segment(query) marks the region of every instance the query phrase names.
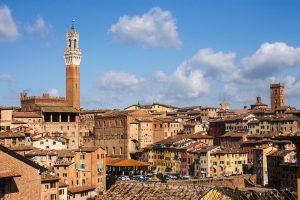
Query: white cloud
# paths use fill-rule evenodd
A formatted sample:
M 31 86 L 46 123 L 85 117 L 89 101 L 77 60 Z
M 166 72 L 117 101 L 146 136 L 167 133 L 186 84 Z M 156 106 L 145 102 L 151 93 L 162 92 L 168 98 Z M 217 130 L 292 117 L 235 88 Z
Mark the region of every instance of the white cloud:
M 17 26 L 13 19 L 12 15 L 11 14 L 11 10 L 5 5 L 0 5 L 0 41 L 14 41 L 18 39 L 20 35 L 18 32 Z
M 155 72 L 154 76 L 157 81 L 162 82 L 166 82 L 168 79 L 168 77 L 163 71 L 159 70 Z
M 131 74 L 129 74 L 125 72 L 108 72 L 103 75 L 97 83 L 98 87 L 102 88 L 106 90 L 119 91 L 130 91 L 136 90 L 139 86 L 144 80 L 143 78 L 138 78 Z
M 11 75 L 7 74 L 0 74 L 0 80 L 5 81 L 12 81 L 12 79 Z
M 276 42 L 274 43 L 263 43 L 257 51 L 252 55 L 247 57 L 242 60 L 242 66 L 243 74 L 245 78 L 262 78 L 269 77 L 278 73 L 288 68 L 294 67 L 300 65 L 300 49 L 298 46 L 297 48 L 289 46 L 285 43 L 281 42 Z
M 115 38 L 118 41 L 125 44 L 133 44 L 140 43 L 148 45 L 154 47 L 180 47 L 182 44 L 178 37 L 177 28 L 175 20 L 172 15 L 170 11 L 164 10 L 158 7 L 154 7 L 142 16 L 132 16 L 134 17 L 124 16 L 120 17 L 117 23 L 112 25 L 109 31 Z
M 36 34 L 42 37 L 44 37 L 49 34 L 51 27 L 51 25 L 46 22 L 41 16 L 37 16 L 36 20 L 34 25 L 27 25 L 25 28 L 27 32 L 32 34 Z
M 47 92 L 50 96 L 57 97 L 59 96 L 59 91 L 57 89 L 53 88 L 51 89 Z
M 206 48 L 205 49 L 201 49 L 190 59 L 184 64 L 187 65 L 191 66 L 198 65 L 202 65 L 212 69 L 221 70 L 225 71 L 230 70 L 234 68 L 234 62 L 236 55 L 234 52 L 227 53 L 221 52 L 223 51 L 215 52 L 212 49 Z

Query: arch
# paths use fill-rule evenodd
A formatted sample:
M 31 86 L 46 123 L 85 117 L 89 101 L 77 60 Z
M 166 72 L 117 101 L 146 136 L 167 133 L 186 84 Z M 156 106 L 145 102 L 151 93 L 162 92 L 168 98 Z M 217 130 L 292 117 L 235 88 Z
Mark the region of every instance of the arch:
M 74 43 L 74 48 L 77 48 L 76 45 L 77 40 L 75 38 Z
M 69 39 L 69 48 L 71 48 L 71 39 Z

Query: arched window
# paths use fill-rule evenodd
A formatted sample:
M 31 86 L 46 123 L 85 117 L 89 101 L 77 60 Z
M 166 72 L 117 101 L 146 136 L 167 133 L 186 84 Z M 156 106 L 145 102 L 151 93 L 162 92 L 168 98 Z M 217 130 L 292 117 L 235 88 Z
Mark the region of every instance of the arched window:
M 69 48 L 71 48 L 71 39 L 69 39 Z
M 74 48 L 78 48 L 76 46 L 76 38 L 74 41 Z

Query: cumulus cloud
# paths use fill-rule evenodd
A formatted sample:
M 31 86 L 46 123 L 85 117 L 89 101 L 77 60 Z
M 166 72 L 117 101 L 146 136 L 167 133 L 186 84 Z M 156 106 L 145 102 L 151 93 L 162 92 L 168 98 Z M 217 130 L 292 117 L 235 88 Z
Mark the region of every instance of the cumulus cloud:
M 228 101 L 234 105 L 242 106 L 246 105 L 250 105 L 255 102 L 257 96 L 263 96 L 263 102 L 269 104 L 269 84 L 281 82 L 285 83 L 286 93 L 287 98 L 291 98 L 296 99 L 300 97 L 300 72 L 296 70 L 300 63 L 299 47 L 291 47 L 279 41 L 274 43 L 264 43 L 253 54 L 236 61 L 236 52 L 230 52 L 217 51 L 207 48 L 198 50 L 194 55 L 184 61 L 175 68 L 173 72 L 167 74 L 160 70 L 156 71 L 152 77 L 137 78 L 133 75 L 123 72 L 110 72 L 105 74 L 99 81 L 99 86 L 107 90 L 115 91 L 121 96 L 120 91 L 131 91 L 130 96 L 135 101 L 149 102 L 158 101 L 178 105 L 185 105 L 189 103 L 193 104 L 201 99 L 209 101 L 208 103 L 224 100 Z
M 32 34 L 36 34 L 42 37 L 44 37 L 50 33 L 51 25 L 46 22 L 41 16 L 37 16 L 35 23 L 36 24 L 31 25 L 27 25 L 25 28 L 27 32 Z
M 18 39 L 20 35 L 18 32 L 18 29 L 16 24 L 11 14 L 11 10 L 5 5 L 0 5 L 0 41 L 14 41 Z
M 57 89 L 53 88 L 51 89 L 47 92 L 50 96 L 57 97 L 59 96 L 59 91 Z
M 172 15 L 170 11 L 164 10 L 158 7 L 154 7 L 142 16 L 135 16 L 131 17 L 126 15 L 119 18 L 118 22 L 110 27 L 109 31 L 114 37 L 117 41 L 128 45 L 139 43 L 147 45 L 154 47 L 179 47 L 183 44 L 178 37 L 176 22 Z
M 117 91 L 132 91 L 136 90 L 139 86 L 144 80 L 143 78 L 138 78 L 131 74 L 124 72 L 106 72 L 97 82 L 97 86 L 106 90 Z
M 243 76 L 247 78 L 262 78 L 269 77 L 278 73 L 283 70 L 300 65 L 300 49 L 298 46 L 297 48 L 289 46 L 285 43 L 281 42 L 277 42 L 273 43 L 263 43 L 257 51 L 252 55 L 247 57 L 242 60 L 242 66 Z

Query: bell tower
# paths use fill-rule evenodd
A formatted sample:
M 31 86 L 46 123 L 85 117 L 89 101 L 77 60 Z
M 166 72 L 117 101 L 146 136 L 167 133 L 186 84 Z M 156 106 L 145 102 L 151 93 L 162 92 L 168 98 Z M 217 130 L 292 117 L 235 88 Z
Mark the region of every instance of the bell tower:
M 74 19 L 72 25 L 70 29 L 66 34 L 66 47 L 64 51 L 64 58 L 66 66 L 66 98 L 67 102 L 75 108 L 79 110 L 80 108 L 80 70 L 81 54 L 81 50 L 78 45 L 79 43 L 79 34 L 75 28 L 74 23 Z

